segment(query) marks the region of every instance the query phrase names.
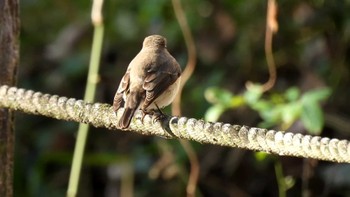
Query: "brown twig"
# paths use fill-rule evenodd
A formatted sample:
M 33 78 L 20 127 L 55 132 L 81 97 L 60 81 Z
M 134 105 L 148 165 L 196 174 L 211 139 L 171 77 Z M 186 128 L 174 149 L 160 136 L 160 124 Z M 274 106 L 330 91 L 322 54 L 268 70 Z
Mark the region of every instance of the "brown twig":
M 188 57 L 188 61 L 184 70 L 181 77 L 181 85 L 178 93 L 172 105 L 172 114 L 178 116 L 182 115 L 181 114 L 181 97 L 183 88 L 188 79 L 190 78 L 195 68 L 196 64 L 196 51 L 195 44 L 184 13 L 180 0 L 172 0 L 172 2 L 175 14 L 178 21 L 181 29 L 184 36 L 185 42 L 187 49 Z
M 261 92 L 265 92 L 271 89 L 274 85 L 276 81 L 277 76 L 276 67 L 274 59 L 272 52 L 273 33 L 276 33 L 278 30 L 277 13 L 277 4 L 275 0 L 268 0 L 267 11 L 266 20 L 265 41 L 265 53 L 267 64 L 269 71 L 269 77 L 268 81 L 264 83 L 261 87 Z M 253 84 L 250 80 L 246 83 L 246 87 L 248 90 L 253 88 Z
M 172 105 L 172 114 L 176 116 L 181 116 L 181 97 L 183 88 L 186 83 L 191 76 L 195 68 L 196 64 L 196 50 L 193 38 L 182 7 L 180 0 L 172 0 L 172 2 L 175 14 L 178 21 L 184 37 L 187 49 L 188 57 L 188 61 L 184 70 L 182 74 L 182 81 L 180 86 L 179 91 Z M 198 180 L 200 166 L 199 168 L 199 162 L 196 154 L 192 146 L 188 141 L 184 140 L 179 140 L 186 153 L 189 159 L 191 166 L 191 170 L 186 190 L 187 192 L 187 196 L 190 197 L 195 196 L 195 193 Z
M 263 89 L 264 92 L 269 90 L 274 86 L 276 79 L 277 75 L 276 71 L 276 67 L 274 59 L 272 52 L 272 46 L 273 34 L 277 32 L 278 31 L 277 12 L 277 5 L 275 0 L 268 0 L 267 13 L 266 22 L 265 43 L 265 51 L 266 59 L 269 71 L 269 78 L 267 82 L 266 83 L 262 85 Z
M 195 195 L 197 185 L 199 174 L 200 168 L 198 158 L 192 146 L 189 141 L 180 139 L 181 140 L 179 140 L 187 155 L 189 159 L 191 165 L 191 169 L 189 178 L 186 190 L 187 192 L 187 197 L 194 197 Z

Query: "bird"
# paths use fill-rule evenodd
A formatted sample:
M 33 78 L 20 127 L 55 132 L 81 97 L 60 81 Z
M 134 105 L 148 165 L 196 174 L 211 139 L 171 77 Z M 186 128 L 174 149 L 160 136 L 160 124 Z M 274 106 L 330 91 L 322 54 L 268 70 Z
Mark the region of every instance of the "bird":
M 116 113 L 122 106 L 124 109 L 123 113 L 118 123 L 118 127 L 122 129 L 128 128 L 136 110 L 141 110 L 144 115 L 150 113 L 161 112 L 159 108 L 164 108 L 172 103 L 179 89 L 181 81 L 181 67 L 174 57 L 167 51 L 167 40 L 163 36 L 157 35 L 150 35 L 144 39 L 141 51 L 139 52 L 129 64 L 125 73 L 120 82 L 113 101 L 113 108 Z

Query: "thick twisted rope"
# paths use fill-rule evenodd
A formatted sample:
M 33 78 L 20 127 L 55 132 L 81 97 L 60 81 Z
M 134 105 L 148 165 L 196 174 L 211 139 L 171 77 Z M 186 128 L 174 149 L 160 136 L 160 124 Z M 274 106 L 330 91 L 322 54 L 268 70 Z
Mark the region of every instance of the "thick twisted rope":
M 145 135 L 155 135 L 167 138 L 178 138 L 196 141 L 202 143 L 241 148 L 271 153 L 280 155 L 300 157 L 339 162 L 350 162 L 350 146 L 349 141 L 345 140 L 332 139 L 325 137 L 313 136 L 287 132 L 270 130 L 258 128 L 220 123 L 213 123 L 186 117 L 168 117 L 159 121 L 154 121 L 153 117 L 148 115 L 141 122 L 141 113 L 137 112 L 134 117 L 128 130 Z M 15 87 L 0 86 L 0 107 L 9 108 L 27 113 L 46 116 L 61 120 L 74 121 L 89 124 L 95 127 L 101 127 L 113 130 L 118 129 L 116 125 L 121 115 L 123 109 L 120 109 L 116 114 L 109 104 L 95 103 L 87 103 L 81 100 L 40 93 L 29 90 L 19 89 Z

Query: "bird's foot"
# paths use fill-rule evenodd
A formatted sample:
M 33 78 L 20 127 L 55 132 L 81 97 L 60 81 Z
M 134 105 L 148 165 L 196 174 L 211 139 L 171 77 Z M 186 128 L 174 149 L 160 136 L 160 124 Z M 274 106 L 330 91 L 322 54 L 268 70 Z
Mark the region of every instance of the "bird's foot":
M 154 123 L 159 120 L 161 120 L 165 118 L 166 118 L 166 116 L 158 106 L 159 105 L 155 104 L 157 108 L 158 109 L 153 111 L 152 123 Z
M 153 125 L 156 121 L 162 120 L 166 118 L 166 115 L 163 113 L 158 111 L 154 111 L 152 119 L 152 121 Z
M 142 124 L 143 122 L 143 121 L 146 115 L 150 113 L 145 110 L 141 110 L 141 115 L 142 113 L 141 120 Z
M 157 121 L 161 120 L 167 117 L 156 104 L 157 109 L 145 110 L 147 109 L 141 109 L 141 121 L 143 124 L 143 121 L 146 115 L 151 115 L 152 117 L 152 122 L 153 124 Z

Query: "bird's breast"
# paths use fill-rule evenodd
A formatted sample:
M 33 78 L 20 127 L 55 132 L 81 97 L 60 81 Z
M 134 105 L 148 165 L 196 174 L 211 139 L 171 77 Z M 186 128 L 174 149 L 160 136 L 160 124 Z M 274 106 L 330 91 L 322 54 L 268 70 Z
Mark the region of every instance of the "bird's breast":
M 147 108 L 149 109 L 157 109 L 156 105 L 157 103 L 158 107 L 163 108 L 171 104 L 175 98 L 179 90 L 179 89 L 181 82 L 181 76 L 171 85 Z

